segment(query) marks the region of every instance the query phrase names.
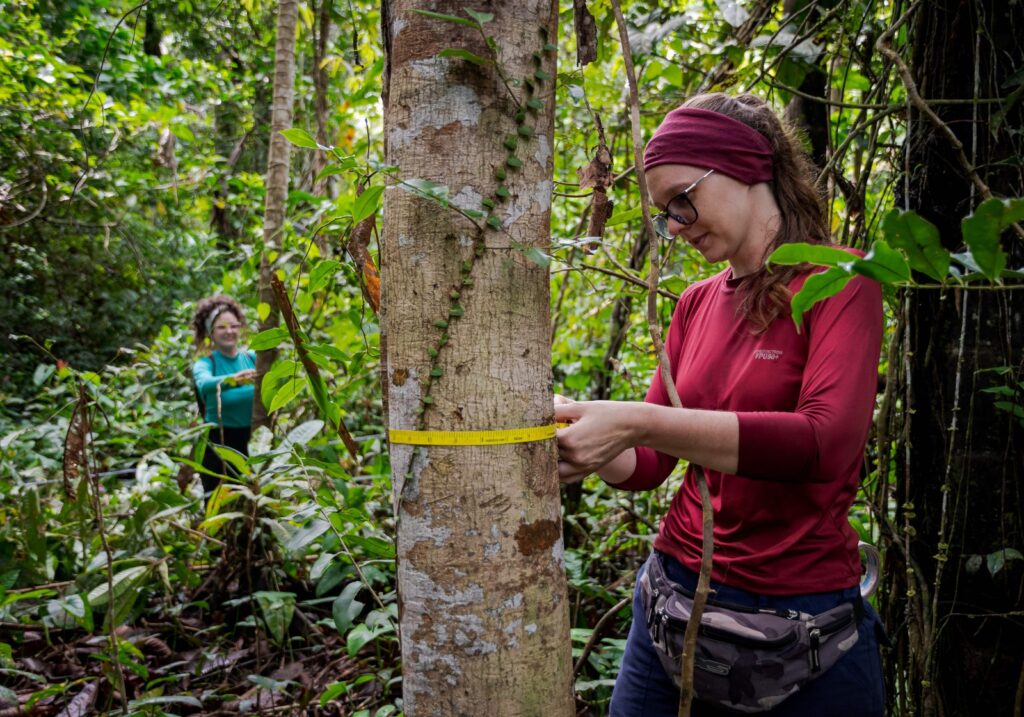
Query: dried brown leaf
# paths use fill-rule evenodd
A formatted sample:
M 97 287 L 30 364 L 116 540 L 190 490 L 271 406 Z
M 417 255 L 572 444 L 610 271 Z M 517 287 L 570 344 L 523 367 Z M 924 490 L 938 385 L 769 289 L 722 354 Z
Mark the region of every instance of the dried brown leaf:
M 586 0 L 574 0 L 573 4 L 574 12 L 574 23 L 577 40 L 577 65 L 583 66 L 597 59 L 597 36 L 596 23 L 586 4 Z
M 87 470 L 86 459 L 86 446 L 89 429 L 89 418 L 88 411 L 90 398 L 84 388 L 80 386 L 78 399 L 75 404 L 69 424 L 64 444 L 63 465 L 63 485 L 66 496 L 71 500 L 76 499 L 75 483 L 82 474 Z

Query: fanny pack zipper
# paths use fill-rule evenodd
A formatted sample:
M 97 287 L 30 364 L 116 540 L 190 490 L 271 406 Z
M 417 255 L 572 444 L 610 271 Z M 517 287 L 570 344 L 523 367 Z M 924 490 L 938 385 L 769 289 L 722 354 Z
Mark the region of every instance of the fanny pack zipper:
M 734 644 L 755 648 L 781 648 L 798 640 L 796 633 L 792 632 L 785 636 L 777 638 L 756 639 L 737 635 L 716 627 L 701 624 L 699 634 Z M 657 612 L 662 626 L 669 625 L 684 630 L 688 622 L 667 613 L 663 607 Z

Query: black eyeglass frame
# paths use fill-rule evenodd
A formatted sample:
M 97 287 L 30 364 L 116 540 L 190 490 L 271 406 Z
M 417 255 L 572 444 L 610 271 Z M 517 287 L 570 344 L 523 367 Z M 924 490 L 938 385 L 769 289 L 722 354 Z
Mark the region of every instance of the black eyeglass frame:
M 695 189 L 701 182 L 713 173 L 715 169 L 710 169 L 681 192 L 675 195 L 666 205 L 666 209 L 653 217 L 652 221 L 657 232 L 662 238 L 671 239 L 672 235 L 668 230 L 668 222 L 669 218 L 684 226 L 689 226 L 696 222 L 698 217 L 697 208 L 689 197 L 689 193 Z M 681 198 L 687 202 L 693 213 L 693 219 L 688 221 L 681 216 L 668 210 L 668 207 Z

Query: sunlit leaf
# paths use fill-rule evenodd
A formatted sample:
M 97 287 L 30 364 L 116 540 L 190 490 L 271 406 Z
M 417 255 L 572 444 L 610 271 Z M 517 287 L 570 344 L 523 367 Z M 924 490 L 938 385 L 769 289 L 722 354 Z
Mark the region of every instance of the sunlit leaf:
M 816 303 L 833 296 L 843 289 L 854 276 L 841 267 L 832 267 L 823 272 L 812 274 L 808 277 L 798 293 L 793 296 L 791 303 L 791 314 L 798 331 L 801 329 L 804 314 Z
M 807 263 L 819 265 L 834 266 L 852 261 L 856 257 L 848 252 L 835 247 L 819 244 L 797 243 L 787 243 L 781 245 L 769 256 L 768 261 L 773 264 L 792 265 Z
M 380 208 L 382 194 L 384 190 L 384 185 L 377 185 L 368 188 L 356 198 L 353 209 L 353 222 L 358 223 L 372 215 Z
M 311 294 L 317 291 L 340 269 L 341 262 L 334 260 L 320 260 L 313 268 L 310 273 L 308 286 L 308 290 Z
M 910 281 L 911 277 L 909 265 L 903 255 L 893 249 L 883 240 L 877 240 L 863 259 L 857 259 L 850 264 L 851 270 L 885 284 L 896 284 Z
M 284 327 L 275 327 L 259 333 L 251 337 L 249 341 L 249 348 L 256 351 L 265 350 L 277 347 L 281 343 L 289 338 L 288 330 Z
M 316 141 L 309 133 L 302 129 L 293 127 L 288 129 L 282 130 L 281 133 L 288 141 L 297 146 L 305 148 L 319 148 L 319 144 Z

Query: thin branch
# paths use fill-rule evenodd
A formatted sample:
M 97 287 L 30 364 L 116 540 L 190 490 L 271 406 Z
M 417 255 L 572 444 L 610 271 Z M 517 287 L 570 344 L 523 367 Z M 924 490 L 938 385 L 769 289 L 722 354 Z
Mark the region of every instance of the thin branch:
M 657 312 L 659 235 L 654 230 L 648 202 L 648 188 L 643 165 L 638 90 L 626 25 L 619 0 L 611 0 L 619 32 L 629 89 L 634 162 L 639 186 L 644 229 L 650 239 L 649 246 L 650 267 L 648 281 L 648 321 L 651 337 L 657 352 L 662 379 L 672 406 L 681 408 L 681 401 L 671 374 L 669 360 L 662 339 Z M 679 717 L 689 717 L 694 693 L 693 682 L 694 655 L 698 631 L 709 591 L 710 577 L 713 555 L 713 511 L 703 470 L 695 464 L 691 464 L 702 503 L 703 538 L 701 568 L 691 616 L 686 628 L 680 682 Z
M 616 614 L 631 602 L 632 596 L 631 595 L 622 599 L 607 611 L 599 620 L 593 629 L 591 635 L 580 654 L 574 667 L 573 674 L 574 677 L 578 676 L 587 658 L 599 639 L 607 625 Z

